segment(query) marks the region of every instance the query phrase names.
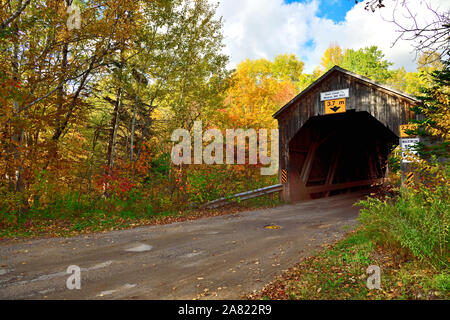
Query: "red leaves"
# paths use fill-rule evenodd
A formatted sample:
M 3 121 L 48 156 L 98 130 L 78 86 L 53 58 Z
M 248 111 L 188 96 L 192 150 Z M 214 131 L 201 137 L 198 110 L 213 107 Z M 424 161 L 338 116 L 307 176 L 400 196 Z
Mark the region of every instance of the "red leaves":
M 20 82 L 12 79 L 7 79 L 3 81 L 2 85 L 6 87 L 13 87 L 19 89 L 21 88 Z
M 104 192 L 110 194 L 114 194 L 119 197 L 122 198 L 126 197 L 127 193 L 131 191 L 135 186 L 128 178 L 120 176 L 119 170 L 109 168 L 105 168 L 104 174 L 103 174 L 95 181 L 97 186 Z

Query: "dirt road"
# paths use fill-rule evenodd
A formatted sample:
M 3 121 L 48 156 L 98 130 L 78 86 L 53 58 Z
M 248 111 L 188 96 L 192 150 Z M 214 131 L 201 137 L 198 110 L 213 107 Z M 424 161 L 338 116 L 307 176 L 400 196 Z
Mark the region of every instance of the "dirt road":
M 7 241 L 0 242 L 0 299 L 191 299 L 195 298 L 218 299 L 239 299 L 244 293 L 259 289 L 281 272 L 320 248 L 322 244 L 333 242 L 344 235 L 344 227 L 356 224 L 358 209 L 352 206 L 357 199 L 363 197 L 363 193 L 354 193 L 268 209 L 258 210 L 162 226 L 143 227 L 131 230 L 117 231 L 65 239 L 44 239 L 15 242 Z M 81 271 L 81 289 L 68 290 L 66 283 L 68 277 L 67 268 L 72 265 L 79 266 Z M 264 227 L 270 224 L 278 225 L 279 229 L 268 229 Z

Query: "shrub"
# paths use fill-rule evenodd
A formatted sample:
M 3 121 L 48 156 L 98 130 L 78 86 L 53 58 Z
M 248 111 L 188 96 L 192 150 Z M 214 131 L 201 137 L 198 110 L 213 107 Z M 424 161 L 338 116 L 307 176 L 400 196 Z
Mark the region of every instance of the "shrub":
M 361 211 L 360 220 L 366 227 L 370 231 L 382 237 L 382 241 L 398 244 L 402 247 L 408 249 L 412 255 L 422 261 L 426 261 L 439 268 L 447 266 L 449 235 L 449 201 L 448 189 L 441 186 L 433 190 L 423 187 L 420 191 L 416 191 L 406 188 L 401 190 L 399 196 L 383 200 L 370 198 L 357 204 L 364 206 Z
M 262 176 L 258 166 L 230 165 L 217 165 L 213 166 L 199 166 L 189 168 L 186 178 L 186 192 L 189 202 L 194 203 L 203 203 L 223 197 L 227 197 L 239 193 L 253 190 L 275 184 L 277 180 L 277 176 Z
M 443 292 L 449 292 L 450 290 L 450 275 L 447 273 L 440 273 L 434 277 L 432 283 L 433 287 Z

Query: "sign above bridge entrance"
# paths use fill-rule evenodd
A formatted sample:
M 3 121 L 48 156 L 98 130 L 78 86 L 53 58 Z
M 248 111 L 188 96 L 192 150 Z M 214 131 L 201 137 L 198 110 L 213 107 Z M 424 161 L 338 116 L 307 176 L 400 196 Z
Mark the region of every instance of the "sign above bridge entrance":
M 324 92 L 321 93 L 321 101 L 325 101 L 338 99 L 347 98 L 349 97 L 349 90 L 348 88 L 346 89 L 338 90 L 334 91 Z
M 325 101 L 325 114 L 328 115 L 328 114 L 345 113 L 346 111 L 346 99 L 344 98 L 345 99 L 341 99 L 331 100 Z

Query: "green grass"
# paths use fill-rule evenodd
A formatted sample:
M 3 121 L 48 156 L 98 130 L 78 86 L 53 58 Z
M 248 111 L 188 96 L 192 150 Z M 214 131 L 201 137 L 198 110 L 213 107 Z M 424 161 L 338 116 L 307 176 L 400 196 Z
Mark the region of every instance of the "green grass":
M 420 190 L 402 189 L 397 197 L 381 200 L 372 197 L 357 204 L 362 206 L 360 220 L 365 229 L 371 232 L 380 242 L 405 249 L 417 259 L 438 269 L 448 268 L 449 255 L 448 246 L 450 240 L 449 225 L 450 202 L 448 189 L 444 186 L 437 186 L 431 190 L 423 186 Z
M 378 245 L 376 240 L 367 231 L 359 230 L 348 235 L 345 239 L 296 265 L 278 279 L 268 285 L 256 296 L 250 296 L 250 298 L 267 299 L 286 299 L 290 300 L 317 299 L 375 300 L 382 299 L 449 299 L 449 276 L 445 270 L 438 271 L 424 264 L 401 251 L 395 251 L 390 248 L 384 248 Z M 369 290 L 367 286 L 368 275 L 366 271 L 369 265 L 378 265 L 381 270 L 381 290 Z
M 124 229 L 144 225 L 163 224 L 197 218 L 265 207 L 272 207 L 280 204 L 277 195 L 270 195 L 244 201 L 234 201 L 227 207 L 207 211 L 200 209 L 196 206 L 221 197 L 225 194 L 231 195 L 241 191 L 253 190 L 268 185 L 273 184 L 276 178 L 259 176 L 255 179 L 241 176 L 224 166 L 206 170 L 200 170 L 192 169 L 188 175 L 186 189 L 180 190 L 168 187 L 167 177 L 160 177 L 142 187 L 123 192 L 109 192 L 109 196 L 105 197 L 96 192 L 89 193 L 69 192 L 65 193 L 43 179 L 41 185 L 33 196 L 12 192 L 5 186 L 0 186 L 0 239 L 30 237 L 66 237 L 79 234 Z
M 397 193 L 387 192 L 377 194 L 377 197 L 369 198 L 356 204 L 361 207 L 358 227 L 341 241 L 300 263 L 276 280 L 268 285 L 258 294 L 248 298 L 285 299 L 356 299 L 360 300 L 373 299 L 450 299 L 449 251 L 448 246 L 450 238 L 449 227 L 450 200 L 447 179 L 442 179 L 430 185 L 422 184 L 406 188 L 399 188 Z M 367 267 L 377 265 L 381 271 L 381 290 L 369 289 L 367 285 L 368 276 Z
M 154 209 L 145 198 L 137 194 L 125 200 L 115 198 L 107 199 L 92 199 L 79 197 L 75 195 L 67 196 L 52 203 L 47 206 L 32 207 L 28 212 L 9 216 L 15 218 L 8 221 L 5 213 L 0 224 L 0 239 L 40 237 L 68 237 L 81 234 L 127 229 L 145 225 L 166 224 L 182 221 L 260 208 L 273 207 L 280 203 L 277 196 L 267 196 L 237 203 L 233 203 L 226 207 L 213 210 L 204 210 L 192 208 Z

